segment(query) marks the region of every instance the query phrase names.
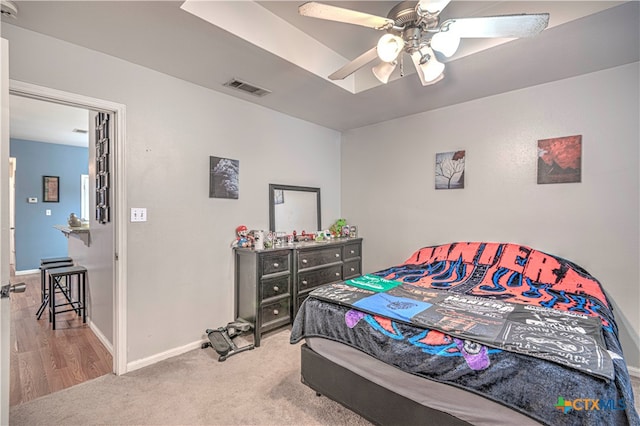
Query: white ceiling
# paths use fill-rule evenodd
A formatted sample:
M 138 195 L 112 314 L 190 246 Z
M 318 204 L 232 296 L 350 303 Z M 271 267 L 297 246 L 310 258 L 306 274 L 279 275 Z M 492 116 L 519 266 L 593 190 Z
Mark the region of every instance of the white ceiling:
M 73 130 L 81 130 L 88 131 L 89 119 L 89 114 L 88 110 L 20 96 L 10 95 L 10 138 L 83 147 L 88 147 L 88 133 L 81 133 Z
M 377 85 L 368 65 L 340 86 L 327 79 L 327 75 L 374 46 L 381 33 L 371 29 L 299 16 L 296 10 L 302 1 L 225 1 L 197 2 L 211 12 L 217 26 L 181 9 L 183 1 L 17 1 L 18 19 L 2 18 L 3 23 L 19 26 L 99 51 L 320 125 L 342 131 L 475 99 L 638 61 L 640 57 L 640 8 L 638 2 L 588 1 L 452 1 L 442 14 L 442 18 L 550 12 L 550 27 L 537 37 L 515 40 L 463 40 L 460 51 L 447 64 L 444 81 L 423 88 L 409 66 L 403 78 L 398 75 L 386 85 Z M 326 2 L 384 17 L 397 2 L 379 1 Z M 259 98 L 221 86 L 231 78 L 237 78 L 270 90 L 271 94 Z

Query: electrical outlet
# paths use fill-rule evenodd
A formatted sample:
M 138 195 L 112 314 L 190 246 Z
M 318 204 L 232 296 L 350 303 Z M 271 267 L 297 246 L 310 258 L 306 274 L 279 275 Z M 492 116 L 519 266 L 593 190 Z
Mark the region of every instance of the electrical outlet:
M 147 220 L 147 209 L 145 208 L 131 208 L 131 222 L 146 222 Z
M 52 216 L 50 215 L 52 214 L 50 209 L 46 209 L 45 213 L 47 217 L 48 216 Z

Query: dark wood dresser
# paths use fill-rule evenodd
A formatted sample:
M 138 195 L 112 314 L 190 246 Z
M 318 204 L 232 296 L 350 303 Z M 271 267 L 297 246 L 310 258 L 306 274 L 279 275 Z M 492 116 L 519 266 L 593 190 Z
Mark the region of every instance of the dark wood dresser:
M 362 267 L 362 238 L 345 238 L 324 242 L 310 242 L 296 243 L 280 248 L 257 250 L 242 248 L 235 248 L 235 319 L 240 318 L 253 324 L 254 328 L 254 341 L 256 346 L 260 346 L 260 337 L 263 333 L 291 324 L 302 302 L 316 286 L 360 276 Z

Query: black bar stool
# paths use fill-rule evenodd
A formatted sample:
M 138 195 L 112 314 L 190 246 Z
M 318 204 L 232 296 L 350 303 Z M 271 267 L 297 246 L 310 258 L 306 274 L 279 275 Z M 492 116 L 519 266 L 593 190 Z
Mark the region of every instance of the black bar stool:
M 49 321 L 52 325 L 54 331 L 56 328 L 55 315 L 61 313 L 75 311 L 80 317 L 81 313 L 83 318 L 83 323 L 86 323 L 86 284 L 87 268 L 77 265 L 66 267 L 56 268 L 49 271 L 49 284 L 48 288 L 49 300 Z M 61 303 L 56 303 L 55 296 L 56 289 L 59 289 L 65 296 L 67 302 Z M 72 287 L 74 281 L 77 285 L 77 293 L 78 297 L 74 301 Z M 57 310 L 58 307 L 70 306 L 63 310 Z M 65 283 L 60 282 L 64 277 Z
M 39 308 L 36 313 L 37 318 L 40 319 L 49 301 L 48 292 L 47 294 L 46 277 L 47 271 L 57 268 L 73 266 L 73 260 L 69 257 L 60 257 L 56 258 L 49 258 L 41 259 L 41 263 L 39 268 L 41 276 L 41 304 Z
M 71 262 L 73 261 L 71 257 L 55 257 L 53 258 L 42 258 L 40 264 L 42 265 L 51 263 L 66 262 Z

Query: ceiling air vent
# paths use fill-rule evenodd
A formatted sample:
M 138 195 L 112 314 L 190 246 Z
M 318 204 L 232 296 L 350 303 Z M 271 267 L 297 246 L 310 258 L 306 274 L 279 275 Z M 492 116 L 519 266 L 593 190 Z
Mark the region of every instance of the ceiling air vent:
M 248 93 L 255 96 L 261 97 L 272 92 L 270 91 L 236 79 L 233 79 L 223 84 L 228 87 Z

